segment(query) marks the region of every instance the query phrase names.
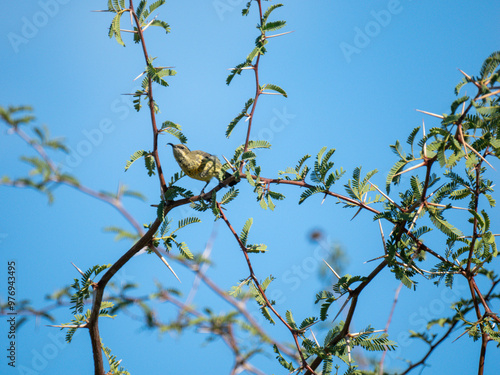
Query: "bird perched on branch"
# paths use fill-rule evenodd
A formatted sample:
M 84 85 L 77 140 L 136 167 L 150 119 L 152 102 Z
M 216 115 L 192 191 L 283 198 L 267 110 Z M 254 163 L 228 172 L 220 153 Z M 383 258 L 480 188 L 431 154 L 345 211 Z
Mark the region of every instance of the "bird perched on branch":
M 203 194 L 205 187 L 209 184 L 210 180 L 214 177 L 221 181 L 230 177 L 230 173 L 226 171 L 222 177 L 221 174 L 222 165 L 220 161 L 216 156 L 200 150 L 190 151 L 188 147 L 182 144 L 176 144 L 168 143 L 166 144 L 172 146 L 174 157 L 180 167 L 185 174 L 194 179 L 207 182 L 200 194 Z M 229 182 L 229 186 L 234 186 L 238 181 Z

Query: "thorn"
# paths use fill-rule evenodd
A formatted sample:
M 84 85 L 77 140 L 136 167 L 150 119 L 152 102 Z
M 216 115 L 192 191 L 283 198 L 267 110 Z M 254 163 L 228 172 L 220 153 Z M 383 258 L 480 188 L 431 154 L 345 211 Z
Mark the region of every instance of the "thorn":
M 314 334 L 314 333 L 311 328 L 310 332 L 311 330 L 311 334 L 314 340 L 318 347 L 322 347 L 321 346 L 318 342 L 315 335 Z
M 500 93 L 500 88 L 499 90 L 492 92 L 488 94 L 486 94 L 477 98 L 477 99 L 474 100 L 478 101 L 476 100 L 481 100 L 493 95 L 495 95 L 499 93 Z
M 135 78 L 134 77 L 134 82 L 136 80 L 146 73 L 145 71 L 143 72 Z
M 465 154 L 465 158 L 468 159 L 468 154 L 465 140 L 463 134 L 462 128 L 462 124 L 458 124 L 457 128 L 457 132 L 456 136 L 455 136 L 462 145 L 464 148 Z
M 142 30 L 144 32 L 154 21 L 158 16 L 157 14 Z
M 426 164 L 427 163 L 423 162 L 419 164 L 409 168 L 403 171 L 399 172 L 393 176 L 393 178 L 399 175 L 401 175 L 412 170 L 426 165 Z
M 264 40 L 265 39 L 267 39 L 277 37 L 288 34 L 295 32 L 295 30 L 291 31 L 290 31 L 282 33 L 269 36 L 265 36 Z
M 385 255 L 378 257 L 368 260 L 362 263 L 364 264 L 374 261 L 388 257 L 386 256 L 388 255 Z
M 468 332 L 467 330 L 465 331 L 454 340 L 451 342 L 453 343 L 461 337 Z
M 222 156 L 224 159 L 226 161 L 233 171 L 236 171 L 236 169 L 223 154 Z
M 477 88 L 481 89 L 481 86 L 476 82 L 472 80 L 472 78 L 460 69 L 458 69 L 466 78 L 469 82 L 473 83 Z
M 63 325 L 65 324 L 59 325 L 45 325 L 48 327 L 65 328 L 87 328 L 87 323 L 80 325 Z
M 360 207 L 353 217 L 352 216 L 351 221 L 357 216 L 362 209 L 362 207 Z
M 382 240 L 384 249 L 384 254 L 387 254 L 387 249 L 385 241 L 385 237 L 381 223 L 381 220 L 379 219 L 378 218 L 379 228 L 381 235 Z
M 417 109 L 415 110 L 417 111 L 428 115 L 442 119 L 445 118 L 441 115 L 439 115 L 429 112 Z
M 322 206 L 325 201 L 327 196 L 327 193 L 325 193 L 324 197 L 321 203 Z
M 462 107 L 461 115 L 463 115 L 465 111 L 465 102 L 463 102 Z M 467 95 L 467 91 L 465 91 L 465 96 Z
M 427 158 L 427 145 L 425 141 L 423 147 L 423 152 L 424 158 Z M 425 123 L 423 119 L 422 121 L 422 126 L 423 136 L 425 139 L 426 135 L 425 128 Z
M 336 319 L 340 314 L 343 310 L 348 302 L 350 301 L 351 297 L 349 296 L 346 300 L 337 314 L 332 321 L 332 322 L 336 320 Z
M 327 261 L 323 259 L 324 262 L 327 266 L 338 279 L 340 279 L 340 277 L 334 269 L 329 265 Z
M 471 80 L 471 77 L 465 73 L 465 72 L 460 69 L 457 69 L 469 80 Z
M 451 206 L 435 203 L 431 202 L 427 202 L 427 205 L 438 207 L 440 207 L 444 208 L 448 207 L 452 209 L 464 210 L 469 211 L 469 209 L 467 208 L 455 206 Z M 465 237 L 463 236 L 461 237 L 457 237 L 460 238 Z
M 248 66 L 250 67 L 233 68 L 229 68 L 226 70 L 252 70 L 255 68 L 252 66 Z
M 377 185 L 376 185 L 370 182 L 372 181 L 368 181 L 369 184 L 373 187 L 389 201 L 399 209 L 401 209 L 399 205 L 387 195 L 380 190 Z
M 496 171 L 496 170 L 483 156 L 467 143 L 464 142 L 467 147 L 478 156 L 487 164 L 494 170 Z
M 150 248 L 155 252 L 155 253 L 162 261 L 172 273 L 181 284 L 181 281 L 175 272 L 172 268 L 168 263 L 166 260 L 156 248 L 151 246 Z
M 125 32 L 133 33 L 137 33 L 138 32 L 134 30 L 120 29 L 120 31 Z
M 81 275 L 85 277 L 85 275 L 72 261 L 71 263 L 77 270 Z
M 420 215 L 421 212 L 424 206 L 424 203 L 421 203 L 418 208 L 417 213 L 414 218 L 410 225 L 409 229 L 410 233 L 413 228 Z

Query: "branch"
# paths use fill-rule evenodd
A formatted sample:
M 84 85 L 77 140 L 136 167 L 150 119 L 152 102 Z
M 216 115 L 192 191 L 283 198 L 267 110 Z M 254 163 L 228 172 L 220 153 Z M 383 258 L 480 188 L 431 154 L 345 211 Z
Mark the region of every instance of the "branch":
M 286 320 L 276 311 L 271 303 L 268 299 L 258 279 L 255 274 L 250 260 L 248 254 L 247 248 L 242 242 L 231 224 L 224 213 L 222 208 L 219 202 L 216 202 L 218 208 L 222 218 L 235 238 L 243 252 L 248 268 L 250 272 L 250 277 L 253 281 L 260 294 L 264 300 L 266 305 L 275 315 L 287 328 L 291 332 L 296 346 L 302 362 L 301 366 L 311 372 L 311 374 L 315 374 L 314 370 L 310 368 L 304 357 L 300 344 L 298 341 L 298 332 L 288 324 Z
M 453 321 L 455 322 L 451 323 L 450 327 L 444 335 L 434 344 L 432 344 L 427 352 L 421 360 L 415 363 L 410 365 L 405 371 L 401 373 L 401 375 L 405 375 L 415 368 L 421 365 L 424 365 L 426 360 L 439 345 L 451 334 L 455 326 L 458 322 L 459 321 Z
M 167 189 L 168 189 L 165 181 L 158 152 L 158 138 L 159 132 L 156 123 L 153 94 L 152 87 L 153 82 L 151 77 L 148 73 L 148 95 L 149 101 L 148 101 L 150 112 L 151 120 L 153 131 L 153 150 L 152 154 L 155 160 L 158 172 L 162 192 L 164 195 Z M 129 0 L 130 5 L 129 7 L 129 11 L 134 20 L 141 43 L 146 64 L 149 64 L 149 58 L 145 42 L 142 28 L 136 13 L 134 9 L 133 0 Z
M 94 285 L 93 300 L 90 316 L 87 323 L 89 329 L 94 360 L 94 367 L 95 375 L 103 375 L 104 371 L 101 344 L 100 336 L 98 326 L 98 319 L 105 287 L 112 277 L 136 254 L 142 249 L 150 244 L 153 237 L 161 224 L 161 221 L 157 218 L 146 233 L 117 261 L 114 263 L 102 277 L 97 284 Z

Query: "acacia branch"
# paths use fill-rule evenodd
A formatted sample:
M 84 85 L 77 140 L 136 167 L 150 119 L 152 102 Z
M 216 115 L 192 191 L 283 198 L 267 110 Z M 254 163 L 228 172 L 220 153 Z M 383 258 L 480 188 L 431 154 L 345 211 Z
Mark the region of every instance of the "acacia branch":
M 344 325 L 342 329 L 324 348 L 331 348 L 338 344 L 348 333 L 349 329 L 356 307 L 359 295 L 364 288 L 386 267 L 388 263 L 387 259 L 384 259 L 365 279 L 360 285 L 353 290 L 349 292 L 349 296 L 352 300 L 345 321 Z M 324 359 L 318 356 L 314 360 L 310 365 L 311 370 L 308 369 L 305 373 L 305 375 L 313 375 L 318 366 L 322 363 L 323 360 Z
M 104 371 L 101 344 L 98 326 L 99 311 L 101 310 L 101 302 L 102 304 L 104 290 L 107 284 L 116 273 L 136 254 L 151 243 L 153 237 L 161 224 L 161 220 L 157 218 L 156 219 L 145 234 L 121 257 L 113 264 L 101 278 L 98 283 L 94 284 L 93 301 L 92 303 L 91 314 L 87 322 L 90 334 L 94 360 L 94 365 L 95 375 L 103 375 Z
M 452 332 L 458 321 L 453 321 L 450 326 L 446 333 L 434 344 L 430 345 L 430 346 L 427 352 L 423 357 L 422 359 L 415 363 L 409 365 L 409 366 L 405 371 L 401 373 L 401 375 L 405 375 L 409 373 L 410 371 L 419 366 L 424 365 L 427 359 L 432 353 Z
M 250 260 L 248 254 L 248 250 L 239 237 L 233 227 L 224 213 L 222 208 L 219 202 L 216 202 L 217 206 L 222 218 L 235 238 L 239 245 L 243 253 L 250 273 L 250 277 L 252 280 L 256 288 L 258 289 L 261 296 L 264 300 L 265 304 L 286 327 L 290 331 L 292 335 L 299 354 L 301 359 L 301 366 L 311 372 L 311 374 L 315 374 L 314 370 L 310 368 L 304 357 L 298 338 L 299 332 L 295 329 L 291 327 L 288 323 L 275 309 L 267 297 L 258 279 L 255 274 Z
M 164 177 L 158 152 L 158 137 L 159 133 L 156 122 L 155 109 L 155 105 L 152 88 L 153 82 L 150 74 L 148 74 L 148 101 L 150 112 L 151 122 L 153 130 L 153 150 L 152 154 L 155 160 L 156 166 L 158 171 L 158 175 L 163 195 L 166 193 L 167 187 Z M 130 6 L 129 11 L 133 18 L 137 28 L 138 35 L 140 39 L 146 64 L 149 65 L 150 63 L 143 32 L 140 22 L 134 9 L 133 0 L 129 0 Z
M 386 325 L 385 330 L 384 328 L 385 333 L 389 333 L 388 332 L 392 319 L 399 296 L 399 294 L 402 288 L 403 284 L 404 283 L 400 283 L 400 284 L 396 290 L 393 302 Z M 379 363 L 379 375 L 383 375 L 384 373 L 383 369 L 384 365 L 385 357 L 387 352 L 387 348 L 383 353 L 381 359 Z

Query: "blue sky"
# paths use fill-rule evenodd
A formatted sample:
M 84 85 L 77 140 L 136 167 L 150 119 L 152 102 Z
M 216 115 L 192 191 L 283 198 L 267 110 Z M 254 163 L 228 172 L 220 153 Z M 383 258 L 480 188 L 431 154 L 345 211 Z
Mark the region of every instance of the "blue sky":
M 271 39 L 260 66 L 261 83 L 274 83 L 286 89 L 289 98 L 262 96 L 258 102 L 252 138 L 269 140 L 273 148 L 258 153 L 264 176 L 273 177 L 307 153 L 314 155 L 324 146 L 337 149 L 333 161 L 348 172 L 338 187 L 339 192 L 354 168 L 361 165 L 364 171 L 379 169 L 374 181 L 384 186 L 385 175 L 396 160 L 388 146 L 397 139 L 405 140 L 410 131 L 425 119 L 428 128 L 439 123 L 415 111 L 419 109 L 445 114 L 454 98 L 453 88 L 462 78 L 458 68 L 475 75 L 485 58 L 500 47 L 500 28 L 493 18 L 500 10 L 500 3 L 493 1 L 392 1 L 289 1 L 272 16 L 287 21 L 288 36 Z M 107 36 L 111 15 L 90 11 L 106 8 L 106 1 L 42 0 L 38 2 L 9 2 L 4 5 L 4 19 L 0 27 L 1 105 L 33 105 L 38 125 L 47 124 L 53 136 L 64 136 L 72 152 L 67 156 L 53 156 L 84 184 L 96 190 L 115 191 L 120 183 L 146 194 L 146 203 L 126 199 L 126 207 L 140 223 L 153 221 L 155 212 L 149 205 L 159 202 L 159 189 L 156 177 L 150 179 L 140 164 L 125 173 L 124 166 L 133 151 L 152 148 L 148 111 L 134 112 L 126 93 L 134 92 L 138 84 L 132 80 L 145 69 L 141 50 L 125 35 L 126 49 Z M 174 66 L 178 75 L 169 79 L 170 88 L 155 88 L 155 97 L 161 109 L 158 120 L 181 123 L 190 147 L 229 157 L 244 140 L 246 130 L 241 122 L 229 140 L 223 136 L 227 125 L 255 92 L 252 74 L 237 76 L 229 87 L 225 83 L 228 69 L 245 59 L 257 35 L 255 7 L 247 18 L 239 13 L 246 1 L 215 0 L 186 2 L 176 0 L 160 8 L 159 16 L 173 27 L 169 36 L 157 29 L 146 34 L 149 52 L 162 65 Z M 43 296 L 79 277 L 69 262 L 77 264 L 81 269 L 114 261 L 129 248 L 129 243 L 116 241 L 101 229 L 112 224 L 131 229 L 121 216 L 110 207 L 66 187 L 55 190 L 55 202 L 50 207 L 44 197 L 33 191 L 0 187 L 2 226 L 0 230 L 0 277 L 5 281 L 6 261 L 15 258 L 18 264 L 18 299 L 31 299 L 38 307 L 44 306 Z M 248 217 L 255 218 L 249 241 L 267 243 L 270 253 L 253 257 L 256 273 L 263 279 L 273 273 L 279 311 L 291 308 L 297 320 L 319 313 L 312 299 L 322 285 L 315 274 L 321 261 L 318 248 L 307 240 L 307 233 L 316 228 L 322 229 L 331 241 L 342 245 L 351 258 L 346 272 L 367 274 L 374 266 L 362 263 L 383 253 L 378 227 L 366 212 L 350 222 L 354 211 L 343 209 L 336 202 L 315 197 L 298 206 L 299 189 L 278 187 L 287 197 L 273 212 L 261 210 L 248 186 L 242 182 L 240 199 L 226 212 L 238 232 Z M 123 317 L 101 323 L 103 339 L 132 374 L 170 372 L 220 374 L 229 372 L 228 349 L 220 342 L 202 346 L 204 338 L 191 333 L 178 337 L 142 330 L 140 324 Z M 86 375 L 92 371 L 91 354 L 87 332 L 78 334 L 71 345 L 60 344 L 58 332 L 32 320 L 19 331 L 18 362 L 39 374 L 73 373 Z M 447 289 L 424 286 L 423 280 L 416 292 L 403 289 L 390 330 L 391 338 L 401 342 L 400 350 L 385 362 L 392 369 L 405 365 L 397 358 L 419 358 L 424 347 L 405 340 L 405 331 L 421 329 L 422 317 L 438 317 L 448 306 L 451 296 Z M 201 215 L 203 223 L 186 230 L 184 239 L 193 251 L 201 252 L 212 232 L 217 231 L 209 275 L 227 290 L 248 274 L 244 260 L 226 227 L 206 213 Z M 359 330 L 371 323 L 377 329 L 384 328 L 397 284 L 387 271 L 363 295 L 353 326 Z M 425 374 L 445 373 L 467 374 L 476 369 L 479 345 L 464 336 L 432 356 Z M 144 295 L 153 291 L 155 279 L 170 287 L 180 287 L 155 257 L 136 256 L 119 277 L 139 284 Z M 3 128 L 0 137 L 1 176 L 22 177 L 28 169 L 17 157 L 31 150 Z M 169 149 L 161 147 L 160 155 L 166 175 L 179 171 Z M 261 357 L 256 363 L 267 373 L 285 373 L 272 358 Z M 203 286 L 193 302 L 202 307 L 215 299 Z M 491 374 L 499 352 L 490 344 L 486 364 Z M 179 266 L 178 271 L 186 293 L 193 276 Z M 282 327 L 263 326 L 281 339 L 290 339 Z M 197 192 L 203 183 L 184 179 L 181 184 Z M 61 323 L 70 320 L 70 311 L 61 308 L 56 315 Z M 174 221 L 195 213 L 180 209 L 172 214 Z M 160 310 L 168 316 L 173 308 L 163 306 Z M 220 302 L 218 312 L 227 311 L 228 306 Z M 453 290 L 459 292 L 465 288 L 459 282 Z M 458 352 L 461 356 L 442 361 Z M 163 136 L 162 144 L 173 140 Z M 260 319 L 257 308 L 250 309 Z

